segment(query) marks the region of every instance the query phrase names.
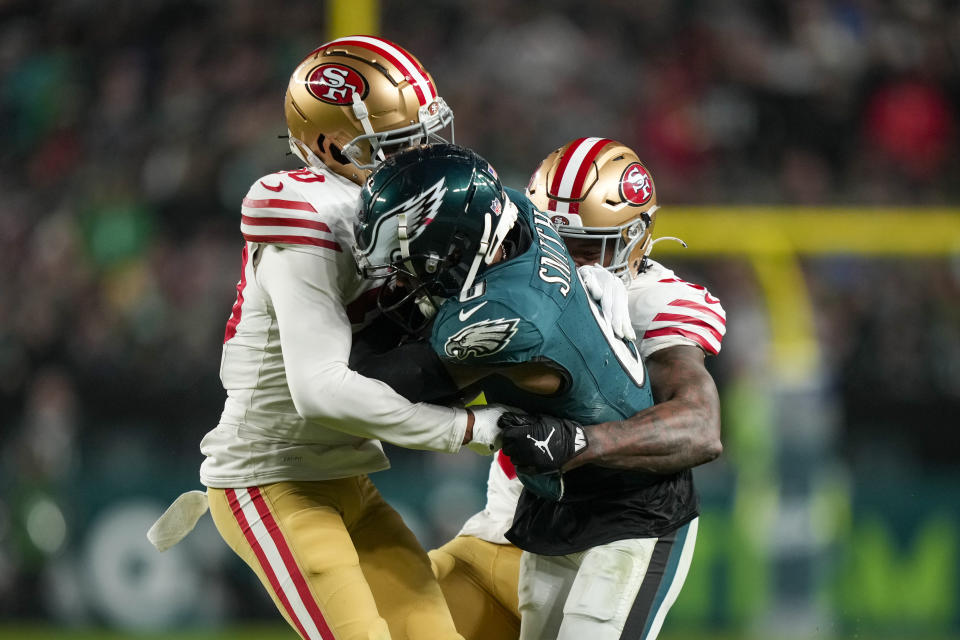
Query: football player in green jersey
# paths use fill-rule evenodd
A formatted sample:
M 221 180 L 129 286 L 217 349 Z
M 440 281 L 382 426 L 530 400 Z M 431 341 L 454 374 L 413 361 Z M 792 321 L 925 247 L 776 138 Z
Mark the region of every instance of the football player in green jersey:
M 522 193 L 502 188 L 491 166 L 474 153 L 451 145 L 436 145 L 396 154 L 364 184 L 354 252 L 361 270 L 367 277 L 384 279 L 383 293 L 401 287 L 425 316 L 435 316 L 430 341 L 459 387 L 478 384 L 488 399 L 562 417 L 543 438 L 528 437 L 545 458 L 568 460 L 588 445 L 582 424 L 623 421 L 652 405 L 649 381 L 635 346 L 617 339 L 598 309 L 589 300 L 568 254 L 549 217 L 534 208 Z M 689 470 L 668 474 L 584 465 L 562 476 L 563 499 L 524 490 L 508 539 L 533 554 L 576 557 L 579 574 L 616 577 L 613 586 L 619 604 L 592 601 L 585 593 L 567 602 L 586 610 L 563 620 L 562 638 L 591 633 L 597 637 L 619 637 L 651 562 L 651 552 L 658 538 L 674 535 L 697 516 L 697 500 Z M 535 618 L 521 630 L 523 638 L 556 637 L 557 630 L 548 630 Z M 520 591 L 537 587 L 522 576 Z

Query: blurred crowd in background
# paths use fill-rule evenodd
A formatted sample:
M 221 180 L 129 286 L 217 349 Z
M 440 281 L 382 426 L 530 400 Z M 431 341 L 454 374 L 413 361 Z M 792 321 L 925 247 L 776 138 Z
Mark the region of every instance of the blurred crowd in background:
M 45 565 L 71 543 L 70 524 L 97 506 L 92 497 L 25 515 L 20 507 L 36 493 L 66 495 L 91 475 L 123 491 L 125 472 L 151 466 L 158 455 L 179 474 L 167 494 L 195 485 L 199 438 L 216 423 L 223 398 L 217 377 L 222 336 L 240 266 L 239 203 L 251 182 L 265 173 L 295 166 L 285 147 L 282 99 L 289 73 L 304 55 L 328 38 L 322 3 L 189 0 L 7 0 L 0 12 L 0 487 L 0 615 L 44 615 L 35 597 Z M 424 63 L 456 115 L 456 139 L 489 158 L 509 185 L 522 186 L 545 154 L 575 136 L 600 135 L 620 139 L 637 150 L 655 177 L 664 217 L 674 205 L 714 204 L 959 206 L 960 192 L 960 7 L 956 2 L 920 0 L 685 1 L 521 2 L 517 1 L 382 2 L 381 35 L 406 47 Z M 854 469 L 921 469 L 955 472 L 960 408 L 960 264 L 942 260 L 915 261 L 834 259 L 805 265 L 827 358 L 826 382 L 841 399 L 837 453 Z M 707 285 L 727 306 L 731 332 L 713 369 L 721 388 L 741 369 L 756 363 L 755 320 L 763 303 L 748 272 L 735 264 L 675 263 L 682 276 Z

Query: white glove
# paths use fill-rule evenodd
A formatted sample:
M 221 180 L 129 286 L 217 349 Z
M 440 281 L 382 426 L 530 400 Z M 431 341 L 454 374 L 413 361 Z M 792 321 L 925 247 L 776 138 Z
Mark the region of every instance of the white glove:
M 498 424 L 499 417 L 510 409 L 501 405 L 490 405 L 474 406 L 468 407 L 474 416 L 472 439 L 466 446 L 473 451 L 481 455 L 491 455 L 501 447 L 501 430 Z
M 583 282 L 586 292 L 600 306 L 603 316 L 610 326 L 617 338 L 635 341 L 636 337 L 629 314 L 628 294 L 623 280 L 600 265 L 585 265 L 578 268 L 578 272 Z

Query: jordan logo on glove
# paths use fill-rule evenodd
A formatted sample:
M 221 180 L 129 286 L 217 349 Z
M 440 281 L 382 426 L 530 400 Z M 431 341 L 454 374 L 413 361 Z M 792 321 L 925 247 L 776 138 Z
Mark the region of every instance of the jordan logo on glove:
M 527 437 L 534 442 L 534 446 L 543 452 L 549 457 L 551 461 L 554 459 L 549 447 L 549 442 L 557 429 L 553 428 L 544 440 L 538 440 L 527 433 Z
M 554 473 L 561 470 L 572 459 L 589 447 L 589 434 L 576 420 L 557 418 L 548 415 L 524 414 L 508 412 L 499 417 L 498 424 L 502 429 L 503 451 L 509 456 L 517 470 L 529 474 Z

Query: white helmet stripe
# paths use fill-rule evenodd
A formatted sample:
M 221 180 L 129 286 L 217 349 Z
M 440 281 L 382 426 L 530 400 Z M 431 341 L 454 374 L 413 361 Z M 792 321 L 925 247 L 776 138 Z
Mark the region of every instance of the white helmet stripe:
M 584 176 L 589 165 L 603 146 L 611 140 L 605 138 L 591 137 L 582 139 L 565 152 L 565 162 L 561 168 L 562 173 L 554 177 L 552 193 L 559 198 L 580 199 Z
M 408 79 L 412 80 L 412 85 L 422 106 L 432 101 L 437 95 L 434 87 L 420 67 L 406 52 L 386 40 L 367 36 L 349 36 L 331 41 L 327 46 L 337 44 L 344 45 L 353 44 L 378 53 L 388 58 Z

